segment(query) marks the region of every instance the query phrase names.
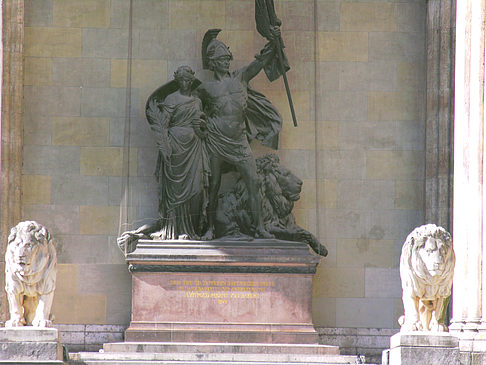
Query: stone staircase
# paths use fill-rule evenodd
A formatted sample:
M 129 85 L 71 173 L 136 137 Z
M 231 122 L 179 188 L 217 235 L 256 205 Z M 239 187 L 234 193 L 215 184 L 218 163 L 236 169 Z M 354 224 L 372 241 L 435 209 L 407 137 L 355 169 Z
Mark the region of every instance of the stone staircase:
M 136 365 L 174 364 L 181 365 L 189 364 L 208 365 L 240 365 L 244 364 L 255 365 L 296 365 L 300 364 L 321 365 L 356 364 L 357 357 L 350 355 L 340 355 L 338 346 L 314 345 L 282 344 L 222 344 L 200 343 L 139 343 L 122 342 L 104 344 L 104 348 L 98 352 L 83 352 L 70 354 L 69 364 L 76 365 L 84 364 L 91 365 Z

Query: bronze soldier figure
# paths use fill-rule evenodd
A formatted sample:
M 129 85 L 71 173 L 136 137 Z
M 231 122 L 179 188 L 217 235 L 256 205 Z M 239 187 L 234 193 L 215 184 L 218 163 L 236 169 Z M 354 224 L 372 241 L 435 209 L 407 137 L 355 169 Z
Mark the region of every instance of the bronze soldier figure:
M 250 89 L 248 84 L 263 68 L 267 62 L 275 57 L 275 51 L 271 41 L 249 65 L 233 72 L 229 71 L 232 55 L 227 46 L 215 38 L 220 30 L 210 30 L 206 34 L 203 44 L 203 65 L 213 71 L 213 80 L 202 82 L 196 90 L 203 103 L 204 110 L 207 117 L 207 131 L 206 144 L 209 157 L 211 173 L 209 191 L 208 220 L 209 227 L 203 239 L 209 240 L 215 238 L 215 227 L 218 193 L 221 184 L 222 166 L 226 163 L 236 168 L 244 182 L 248 191 L 249 199 L 249 210 L 252 216 L 254 231 L 253 236 L 261 238 L 273 238 L 273 235 L 266 231 L 263 224 L 256 166 L 249 144 L 249 138 L 262 139 L 262 143 L 275 146 L 275 140 L 280 129 L 282 120 L 277 111 L 264 96 Z M 276 38 L 280 37 L 280 28 L 275 26 L 271 28 L 271 35 Z

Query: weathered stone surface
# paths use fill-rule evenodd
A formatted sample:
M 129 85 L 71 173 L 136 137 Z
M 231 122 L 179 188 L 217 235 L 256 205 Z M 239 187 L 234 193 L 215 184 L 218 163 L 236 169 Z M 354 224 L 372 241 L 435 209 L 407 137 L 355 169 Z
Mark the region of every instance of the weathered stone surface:
M 365 171 L 367 167 L 366 158 L 362 151 L 356 150 L 332 150 L 328 151 L 324 150 L 325 151 L 319 151 L 319 160 L 322 167 L 317 172 L 319 178 L 334 179 L 343 180 L 341 179 L 363 178 L 365 175 Z
M 87 28 L 92 27 L 107 27 L 110 23 L 110 0 L 87 0 L 83 1 L 71 0 L 53 0 L 53 25 L 57 27 Z
M 423 62 L 424 54 L 424 47 L 416 47 L 417 44 L 424 44 L 424 34 L 416 32 L 403 33 L 395 32 L 371 32 L 369 35 L 369 61 L 390 61 Z
M 169 21 L 169 0 L 139 0 L 134 2 L 133 11 L 133 25 L 134 29 L 143 28 L 151 29 L 153 31 L 160 31 L 160 29 L 166 29 Z
M 24 71 L 24 85 L 47 86 L 52 85 L 52 59 L 50 58 L 30 57 L 26 57 L 24 63 L 25 70 Z
M 406 333 L 399 333 L 392 336 L 390 343 L 390 365 L 398 364 L 403 365 L 430 364 L 434 364 L 455 365 L 459 364 L 459 339 L 447 333 L 442 334 Z
M 102 324 L 106 322 L 106 295 L 96 294 L 80 293 L 78 290 L 79 281 L 83 280 L 81 275 L 79 275 L 79 265 L 67 264 L 58 264 L 58 270 L 57 287 L 58 291 L 64 293 L 64 295 L 55 297 L 53 305 L 53 312 L 58 322 L 65 324 L 78 324 L 83 323 Z
M 410 120 L 412 121 L 419 120 L 422 115 L 422 104 L 419 98 L 421 96 L 415 92 L 375 92 L 370 94 L 368 101 L 368 119 L 373 120 L 399 120 L 403 121 Z
M 59 335 L 57 328 L 45 328 L 23 327 L 18 327 L 16 328 L 0 328 L 0 342 L 5 342 L 3 341 L 12 342 L 57 342 Z
M 426 11 L 427 3 L 421 2 L 413 2 L 409 3 L 397 3 L 397 14 L 398 32 L 417 32 L 421 33 L 424 32 L 425 24 L 423 19 L 423 15 Z M 451 7 L 444 5 L 440 7 L 444 10 Z
M 114 29 L 92 28 L 84 28 L 82 31 L 82 56 L 85 57 L 112 58 L 125 58 L 128 54 L 128 30 L 124 29 Z
M 25 99 L 29 101 L 24 110 L 28 117 L 55 116 L 64 116 L 62 117 L 80 116 L 81 91 L 79 87 L 67 87 L 47 86 L 43 87 L 37 86 L 26 86 L 24 89 Z
M 343 121 L 347 121 L 351 120 L 356 121 L 363 121 L 367 119 L 368 97 L 367 93 L 356 91 L 330 91 L 325 93 L 325 97 L 321 102 L 318 111 L 318 120 Z
M 58 357 L 59 349 L 62 355 L 62 346 L 57 342 L 44 342 L 40 341 L 36 342 L 6 342 L 0 341 L 0 345 L 2 346 L 2 350 L 0 353 L 0 360 L 7 361 L 21 361 L 24 363 L 28 361 L 36 362 L 40 361 L 59 360 L 63 357 Z
M 338 239 L 337 250 L 337 262 L 338 266 L 365 267 L 371 266 L 383 268 L 391 267 L 393 263 L 394 245 L 392 240 L 378 240 L 362 238 L 360 239 Z
M 292 31 L 314 31 L 314 6 L 315 4 L 311 1 L 302 1 L 300 2 L 284 2 L 280 4 L 276 5 L 278 13 L 285 21 L 285 29 Z
M 65 28 L 43 27 L 25 27 L 25 44 L 26 56 L 47 57 L 77 57 L 81 56 L 81 51 L 82 47 L 81 42 L 81 28 Z
M 316 277 L 317 281 L 321 277 L 326 278 L 324 285 L 321 285 L 313 290 L 313 294 L 319 297 L 344 298 L 358 298 L 364 296 L 364 268 L 356 267 L 338 267 L 340 268 L 328 267 L 323 265 L 319 267 L 316 273 Z
M 67 205 L 107 205 L 108 201 L 108 177 L 100 176 L 59 175 L 61 176 L 52 176 L 50 183 L 51 187 L 51 192 L 50 196 L 52 204 Z
M 407 209 L 418 210 L 423 207 L 424 195 L 424 186 L 423 181 L 419 180 L 397 180 L 395 184 L 395 201 L 394 206 L 398 209 Z
M 50 204 L 51 200 L 51 176 L 39 175 L 22 175 L 22 186 L 23 190 L 22 199 L 22 204 Z
M 397 30 L 397 8 L 396 4 L 388 3 L 378 3 L 368 2 L 366 3 L 343 3 L 341 7 L 340 28 L 343 31 L 393 32 Z
M 339 83 L 338 81 L 339 90 L 346 91 L 393 91 L 399 86 L 396 75 L 397 67 L 394 62 L 378 61 L 373 63 L 365 62 L 347 62 L 335 63 L 338 69 Z
M 24 0 L 25 14 L 25 26 L 36 27 L 34 26 L 45 27 L 52 26 L 52 16 L 53 0 Z
M 226 3 L 226 10 L 227 14 L 226 19 L 226 25 L 228 29 L 235 30 L 250 30 L 254 29 L 254 25 L 253 20 L 246 15 L 253 11 L 253 2 L 249 0 L 243 0 L 239 1 Z
M 410 230 L 419 225 L 423 222 L 423 212 L 419 210 L 401 210 L 394 209 L 390 210 L 371 211 L 370 218 L 366 225 L 366 230 L 368 238 L 376 239 L 399 240 L 395 242 L 396 247 L 401 247 L 404 236 L 405 238 L 410 231 Z M 396 252 L 400 252 L 400 248 L 396 248 Z
M 432 347 L 455 348 L 459 347 L 459 339 L 456 337 L 447 333 L 438 334 L 436 333 L 433 334 L 420 332 L 419 333 L 415 332 L 401 332 L 391 337 L 390 342 L 390 348 L 392 349 L 401 346 L 426 347 Z
M 23 124 L 23 141 L 24 145 L 51 145 L 51 137 L 52 127 L 50 122 L 51 118 L 47 116 L 35 116 L 31 114 L 29 115 L 24 115 Z
M 368 215 L 359 210 L 329 208 L 325 209 L 323 208 L 319 212 L 317 223 L 326 231 L 326 237 L 333 239 L 338 238 L 350 238 L 359 237 L 363 231 L 367 231 L 368 219 L 367 220 Z
M 93 176 L 123 176 L 123 159 L 124 149 L 119 147 L 83 147 L 81 150 L 80 160 L 81 172 L 82 175 Z M 137 149 L 132 149 L 129 157 L 130 159 L 130 170 L 136 173 Z
M 386 298 L 336 298 L 336 321 L 346 326 L 356 325 L 360 327 L 390 328 L 396 319 L 393 316 L 393 305 L 394 299 Z
M 26 174 L 39 175 L 47 174 L 52 175 L 79 174 L 80 158 L 80 147 L 38 146 L 32 145 L 30 146 L 25 146 L 23 152 L 24 162 L 22 171 Z
M 110 63 L 108 59 L 90 58 L 56 58 L 52 60 L 52 80 L 53 84 L 66 86 L 89 87 L 108 87 L 110 84 Z
M 131 313 L 130 308 L 131 299 L 130 276 L 125 263 L 118 262 L 115 264 L 99 264 L 81 265 L 79 269 L 80 277 L 87 279 L 80 281 L 79 288 L 79 293 L 86 296 L 101 297 L 106 298 L 103 309 L 105 314 L 105 318 L 103 323 L 129 323 Z M 116 247 L 114 240 L 110 243 Z
M 102 118 L 111 117 L 125 117 L 126 90 L 118 88 L 83 88 L 81 96 L 81 116 L 86 117 L 98 117 Z
M 52 145 L 77 146 L 105 146 L 109 144 L 110 122 L 109 118 L 93 118 L 71 117 L 55 117 L 52 122 Z
M 366 177 L 369 179 L 413 179 L 419 177 L 423 174 L 423 169 L 419 167 L 423 166 L 423 152 L 415 151 L 366 151 Z
M 394 191 L 395 189 L 393 181 L 375 180 L 344 180 L 338 187 L 338 196 L 337 207 L 347 209 L 365 209 L 373 205 L 373 209 L 389 209 L 394 207 Z
M 133 30 L 132 43 L 132 55 L 134 59 L 143 59 L 164 60 L 169 58 L 168 56 L 169 52 L 168 47 L 169 36 L 168 32 L 155 32 L 150 29 Z M 160 84 L 167 80 L 160 79 L 158 84 Z M 180 60 L 176 63 L 180 66 Z M 186 61 L 185 64 L 189 64 Z
M 365 297 L 376 298 L 401 298 L 402 293 L 401 291 L 399 271 L 395 268 L 379 268 L 365 267 Z M 390 259 L 389 266 L 392 264 Z
M 318 41 L 319 49 L 318 56 L 320 61 L 345 61 L 364 62 L 368 61 L 368 33 L 364 32 L 318 32 Z
M 154 90 L 162 82 L 167 82 L 167 61 L 163 60 L 133 60 L 131 67 L 132 75 L 132 87 Z M 111 87 L 116 88 L 122 88 L 126 87 L 127 67 L 127 60 L 113 59 L 111 61 Z
M 23 214 L 39 222 L 45 222 L 49 224 L 49 229 L 52 234 L 56 235 L 60 233 L 71 233 L 75 234 L 79 233 L 79 207 L 67 205 L 39 204 L 33 205 L 23 205 Z
M 97 206 L 94 205 L 90 206 L 80 206 L 80 233 L 85 234 L 103 234 L 114 235 L 117 233 L 119 220 L 119 207 L 103 206 Z

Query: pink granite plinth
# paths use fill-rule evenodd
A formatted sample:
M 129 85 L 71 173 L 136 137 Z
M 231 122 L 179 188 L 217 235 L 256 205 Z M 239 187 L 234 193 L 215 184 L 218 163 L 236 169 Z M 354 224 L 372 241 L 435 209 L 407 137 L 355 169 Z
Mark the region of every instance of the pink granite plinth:
M 252 242 L 229 242 L 213 241 L 204 243 L 163 241 L 140 241 L 134 253 L 126 255 L 132 275 L 132 317 L 130 325 L 126 332 L 125 340 L 130 341 L 238 343 L 269 343 L 306 344 L 317 343 L 318 337 L 312 323 L 311 308 L 312 277 L 320 258 L 309 252 L 306 244 L 269 240 L 261 240 Z

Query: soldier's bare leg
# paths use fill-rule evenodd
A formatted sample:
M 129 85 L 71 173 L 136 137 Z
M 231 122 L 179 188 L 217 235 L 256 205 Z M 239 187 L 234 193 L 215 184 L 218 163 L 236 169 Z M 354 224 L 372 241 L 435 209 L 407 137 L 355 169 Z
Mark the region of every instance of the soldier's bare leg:
M 275 237 L 264 228 L 260 195 L 259 194 L 259 183 L 255 160 L 252 158 L 238 165 L 237 168 L 247 188 L 248 192 L 249 206 L 255 228 L 255 237 L 262 238 L 273 238 Z
M 210 168 L 211 174 L 209 186 L 209 199 L 207 211 L 208 219 L 208 229 L 206 233 L 200 238 L 203 240 L 210 240 L 214 239 L 215 235 L 216 212 L 218 201 L 218 194 L 221 183 L 221 169 L 222 161 L 218 158 L 210 155 Z

